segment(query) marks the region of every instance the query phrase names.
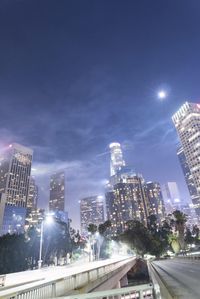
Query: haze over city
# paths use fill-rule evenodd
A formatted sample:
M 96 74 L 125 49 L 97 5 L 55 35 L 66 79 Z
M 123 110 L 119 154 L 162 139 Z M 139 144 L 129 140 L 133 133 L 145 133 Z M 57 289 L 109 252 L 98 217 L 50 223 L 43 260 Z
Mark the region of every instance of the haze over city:
M 55 0 L 41 1 L 8 1 L 2 0 L 0 4 L 0 37 L 1 41 L 0 54 L 0 143 L 1 149 L 14 141 L 34 149 L 33 164 L 33 173 L 39 186 L 39 207 L 48 206 L 49 188 L 49 175 L 57 169 L 66 169 L 66 206 L 75 227 L 79 225 L 79 201 L 82 197 L 96 194 L 103 195 L 106 181 L 109 176 L 109 150 L 108 146 L 110 142 L 119 142 L 122 146 L 125 161 L 148 180 L 156 180 L 162 184 L 168 181 L 177 181 L 181 194 L 181 200 L 188 201 L 189 196 L 176 154 L 178 138 L 171 117 L 186 100 L 198 103 L 200 70 L 199 64 L 200 42 L 199 38 L 200 18 L 200 3 L 196 1 L 123 1 L 59 1 L 59 6 Z M 166 97 L 162 99 L 157 96 L 162 89 L 166 92 Z

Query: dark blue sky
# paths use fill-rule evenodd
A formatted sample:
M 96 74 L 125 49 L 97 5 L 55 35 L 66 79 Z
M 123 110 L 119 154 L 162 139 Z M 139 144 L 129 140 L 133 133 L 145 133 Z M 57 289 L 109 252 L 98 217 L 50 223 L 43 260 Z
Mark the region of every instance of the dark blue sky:
M 166 1 L 156 0 L 152 1 L 146 0 L 78 0 L 0 0 L 0 6 L 0 142 L 1 146 L 11 142 L 19 142 L 34 149 L 34 166 L 37 170 L 37 181 L 41 188 L 41 202 L 46 203 L 48 191 L 46 183 L 47 173 L 58 168 L 66 168 L 67 180 L 67 204 L 76 225 L 78 217 L 78 201 L 82 196 L 103 193 L 103 186 L 109 174 L 109 157 L 107 153 L 109 142 L 118 141 L 122 144 L 126 162 L 130 164 L 148 180 L 157 180 L 162 183 L 174 180 L 178 182 L 184 200 L 188 195 L 176 155 L 177 136 L 170 117 L 185 100 L 198 102 L 200 98 L 200 0 L 170 0 Z M 160 102 L 155 95 L 160 88 L 167 88 L 169 95 L 165 102 Z

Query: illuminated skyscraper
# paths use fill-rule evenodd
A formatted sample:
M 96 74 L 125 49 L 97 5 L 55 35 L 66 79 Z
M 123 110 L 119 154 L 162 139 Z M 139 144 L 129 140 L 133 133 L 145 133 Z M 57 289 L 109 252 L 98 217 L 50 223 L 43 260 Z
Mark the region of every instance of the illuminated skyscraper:
M 100 224 L 104 222 L 104 205 L 103 200 L 101 196 L 90 196 L 92 197 L 87 197 L 80 200 L 80 209 L 81 227 L 81 231 L 83 234 L 87 234 L 88 230 L 87 232 L 88 225 L 91 223 L 94 224 L 98 226 Z
M 192 203 L 196 206 L 200 201 L 200 197 L 197 191 L 196 187 L 194 183 L 193 177 L 191 173 L 182 147 L 180 146 L 177 150 L 177 155 L 179 159 L 186 183 L 187 186 L 189 191 L 190 197 L 192 201 Z
M 63 171 L 59 171 L 61 172 L 57 172 L 51 175 L 50 182 L 50 195 L 49 206 L 49 210 L 53 212 L 60 211 L 65 211 L 65 172 Z
M 33 210 L 37 209 L 38 195 L 38 186 L 36 185 L 35 178 L 31 176 L 30 178 L 29 193 L 28 198 L 27 207 L 29 210 Z
M 166 211 L 167 214 L 172 213 L 174 210 L 179 209 L 180 209 L 180 206 L 181 202 L 179 190 L 176 182 L 167 182 L 166 184 L 162 185 L 162 193 L 165 205 Z
M 147 182 L 145 185 L 145 189 L 148 202 L 148 215 L 155 215 L 157 218 L 158 223 L 161 223 L 164 219 L 165 213 L 164 204 L 161 191 L 160 184 L 157 182 Z
M 125 167 L 125 161 L 123 160 L 123 156 L 121 148 L 121 145 L 118 143 L 112 143 L 109 145 L 110 149 L 111 156 L 110 165 L 110 175 L 112 176 L 116 174 L 118 170 L 120 170 L 124 165 Z
M 183 150 L 186 160 L 191 176 L 193 182 L 196 189 L 196 197 L 191 198 L 196 212 L 200 217 L 200 157 L 200 104 L 190 103 L 186 102 L 173 116 L 172 119 L 177 131 Z
M 139 175 L 127 168 L 122 168 L 116 176 L 115 181 L 113 185 L 113 189 L 108 191 L 106 194 L 106 201 L 107 215 L 112 224 L 112 230 L 113 234 L 120 233 L 126 229 L 126 222 L 129 220 L 138 220 L 146 225 L 147 223 L 148 210 L 147 209 L 147 200 L 144 188 L 144 181 L 141 175 Z
M 23 230 L 28 199 L 30 178 L 33 151 L 31 149 L 15 143 L 13 143 L 7 148 L 2 151 L 0 157 L 0 199 L 1 197 L 0 206 L 0 222 L 1 234 L 8 233 L 6 232 L 12 233 L 18 230 Z

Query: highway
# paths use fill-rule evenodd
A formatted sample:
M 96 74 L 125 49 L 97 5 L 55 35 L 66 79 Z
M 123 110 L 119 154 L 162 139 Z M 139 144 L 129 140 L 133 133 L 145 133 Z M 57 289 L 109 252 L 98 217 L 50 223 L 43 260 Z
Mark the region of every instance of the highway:
M 176 258 L 178 259 L 155 261 L 152 263 L 165 283 L 169 287 L 167 287 L 170 292 L 175 298 L 188 299 L 200 299 L 200 262 L 198 261 L 184 260 Z

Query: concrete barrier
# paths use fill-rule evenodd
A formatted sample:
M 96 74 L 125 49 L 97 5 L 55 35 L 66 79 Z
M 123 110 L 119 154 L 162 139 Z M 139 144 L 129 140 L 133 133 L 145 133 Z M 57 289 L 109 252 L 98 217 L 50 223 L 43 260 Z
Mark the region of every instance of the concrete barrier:
M 124 269 L 129 268 L 133 266 L 135 262 L 135 258 L 128 258 L 115 262 L 110 262 L 110 261 L 106 264 L 89 270 L 77 272 L 71 275 L 63 275 L 63 277 L 57 279 L 53 279 L 49 278 L 39 282 L 29 283 L 23 286 L 15 287 L 5 290 L 0 291 L 0 298 L 9 299 L 43 299 L 57 297 L 65 295 L 70 294 L 74 291 L 78 293 L 81 292 L 85 292 L 85 287 L 87 287 L 87 292 L 91 290 L 96 289 L 98 285 L 103 283 L 121 271 L 123 277 L 124 273 Z
M 148 264 L 149 274 L 153 284 L 154 288 L 154 297 L 157 299 L 177 299 L 177 296 L 175 296 L 169 288 L 166 283 L 161 277 L 156 269 L 156 268 L 153 264 L 149 262 Z

